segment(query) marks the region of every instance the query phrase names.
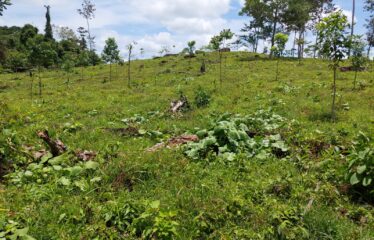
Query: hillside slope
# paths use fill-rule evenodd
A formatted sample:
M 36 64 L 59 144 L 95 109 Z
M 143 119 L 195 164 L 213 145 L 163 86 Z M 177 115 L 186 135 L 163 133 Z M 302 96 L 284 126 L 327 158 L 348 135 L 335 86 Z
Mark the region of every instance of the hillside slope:
M 336 123 L 330 122 L 332 72 L 325 61 L 310 59 L 300 62 L 290 59 L 281 59 L 279 80 L 275 81 L 276 61 L 246 53 L 226 53 L 223 65 L 223 82 L 219 80 L 219 57 L 213 53 L 191 59 L 175 56 L 133 62 L 131 88 L 127 87 L 127 66 L 113 66 L 113 79 L 109 81 L 109 66 L 99 66 L 76 70 L 68 84 L 66 74 L 58 70 L 42 72 L 42 96 L 38 96 L 38 77 L 36 72 L 31 93 L 31 77 L 27 74 L 0 75 L 0 121 L 2 132 L 0 139 L 0 160 L 3 164 L 2 171 L 8 174 L 0 181 L 0 228 L 11 220 L 20 224 L 13 229 L 28 227 L 28 234 L 37 239 L 188 239 L 374 239 L 374 209 L 370 198 L 355 193 L 346 180 L 348 154 L 352 147 L 352 141 L 361 131 L 368 136 L 374 137 L 374 73 L 367 71 L 358 73 L 358 88 L 352 91 L 354 72 L 338 73 L 338 119 Z M 41 160 L 35 157 L 35 152 L 49 149 L 35 133 L 47 129 L 51 137 L 60 139 L 68 148 L 68 152 L 54 159 L 40 151 Z M 146 151 L 153 145 L 184 134 L 197 134 L 202 141 L 177 148 L 163 148 L 153 152 Z M 178 99 L 182 93 L 190 101 L 191 109 L 174 115 L 169 112 L 170 102 Z M 210 105 L 198 109 L 195 99 L 198 89 L 203 100 L 206 92 L 210 97 Z M 208 71 L 202 75 L 199 70 L 204 58 Z

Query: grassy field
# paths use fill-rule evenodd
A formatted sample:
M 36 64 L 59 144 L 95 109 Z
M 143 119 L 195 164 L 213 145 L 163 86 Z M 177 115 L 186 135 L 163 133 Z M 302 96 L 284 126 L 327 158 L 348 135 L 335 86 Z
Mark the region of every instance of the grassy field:
M 0 224 L 7 225 L 15 236 L 20 228 L 36 239 L 319 239 L 374 239 L 374 209 L 372 203 L 350 191 L 346 176 L 348 166 L 347 155 L 354 139 L 360 131 L 369 136 L 374 136 L 374 73 L 369 71 L 358 73 L 359 88 L 352 91 L 354 72 L 338 73 L 338 120 L 334 123 L 330 122 L 332 73 L 326 61 L 305 59 L 300 64 L 297 60 L 281 59 L 279 80 L 275 81 L 276 61 L 239 52 L 225 54 L 223 80 L 220 84 L 218 56 L 214 53 L 192 59 L 175 56 L 134 62 L 132 69 L 132 89 L 127 88 L 127 66 L 113 66 L 113 79 L 109 81 L 109 65 L 86 68 L 81 80 L 81 69 L 77 69 L 67 85 L 65 72 L 58 71 L 42 71 L 43 95 L 38 97 L 37 73 L 35 77 L 32 96 L 30 75 L 24 73 L 0 75 L 0 125 L 2 129 L 0 151 L 11 164 L 6 170 L 11 172 L 0 181 Z M 279 127 L 269 130 L 258 129 L 257 136 L 267 140 L 270 131 L 279 135 L 287 148 L 282 154 L 267 151 L 265 146 L 258 154 L 250 156 L 244 152 L 237 153 L 234 158 L 217 156 L 211 152 L 206 156 L 194 158 L 186 154 L 191 145 L 151 152 L 145 151 L 158 143 L 183 134 L 193 134 L 202 129 L 211 129 L 224 113 L 247 115 L 279 123 Z M 57 158 L 45 156 L 38 160 L 30 156 L 33 152 L 47 148 L 35 133 L 46 128 L 52 137 L 60 139 L 68 148 L 68 152 Z M 181 91 L 189 100 L 193 109 L 173 116 L 169 111 L 170 102 L 179 98 Z M 199 86 L 212 97 L 209 106 L 198 109 L 194 101 Z M 93 151 L 98 155 L 89 161 L 80 160 L 74 155 L 81 150 Z M 207 64 L 207 72 L 200 75 L 199 68 L 204 57 Z M 128 130 L 129 125 L 136 130 L 136 135 Z

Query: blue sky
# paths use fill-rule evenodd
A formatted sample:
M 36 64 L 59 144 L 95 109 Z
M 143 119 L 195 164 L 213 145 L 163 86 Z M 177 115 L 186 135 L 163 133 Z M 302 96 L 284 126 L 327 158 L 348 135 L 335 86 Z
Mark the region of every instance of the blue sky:
M 99 52 L 102 48 L 107 37 L 115 37 L 124 55 L 127 44 L 136 41 L 138 49 L 144 48 L 147 56 L 156 55 L 163 47 L 167 47 L 173 52 L 179 51 L 185 47 L 187 41 L 196 40 L 199 47 L 207 44 L 212 36 L 224 28 L 231 28 L 236 34 L 249 18 L 237 16 L 244 0 L 92 0 L 97 6 L 96 18 L 91 23 L 93 32 L 96 37 L 96 47 Z M 14 25 L 21 26 L 27 23 L 31 23 L 43 30 L 45 21 L 45 10 L 43 5 L 51 5 L 52 23 L 58 26 L 67 26 L 75 30 L 80 26 L 86 26 L 84 21 L 78 14 L 76 9 L 80 7 L 81 0 L 12 0 L 13 4 L 0 19 L 0 25 Z M 357 23 L 356 34 L 365 34 L 364 26 L 368 13 L 363 12 L 363 0 L 356 0 L 357 7 L 356 18 Z M 335 3 L 344 10 L 347 15 L 351 17 L 352 0 L 336 0 Z M 308 38 L 313 38 L 309 32 Z

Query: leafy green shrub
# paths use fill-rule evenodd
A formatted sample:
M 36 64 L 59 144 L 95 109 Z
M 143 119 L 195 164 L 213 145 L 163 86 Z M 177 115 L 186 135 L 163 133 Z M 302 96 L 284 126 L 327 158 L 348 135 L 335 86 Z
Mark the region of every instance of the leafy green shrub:
M 200 86 L 195 92 L 195 105 L 199 108 L 205 107 L 209 105 L 211 100 L 211 97 L 209 93 L 207 92 Z
M 135 205 L 130 203 L 126 203 L 120 206 L 112 206 L 112 208 L 105 215 L 105 220 L 107 227 L 112 227 L 112 226 L 116 227 L 119 231 L 124 232 L 126 232 L 129 228 L 135 219 L 139 217 L 140 216 L 140 212 L 139 208 Z
M 148 204 L 139 204 L 135 205 L 126 203 L 120 207 L 116 206 L 105 214 L 105 222 L 108 227 L 114 227 L 118 230 L 123 233 L 131 234 L 133 236 L 148 240 L 155 239 L 162 239 L 169 240 L 174 239 L 177 235 L 177 227 L 180 225 L 173 219 L 177 216 L 175 212 L 166 212 L 160 211 L 160 201 L 155 201 Z
M 40 184 L 56 183 L 58 187 L 68 190 L 79 190 L 84 192 L 89 190 L 94 185 L 102 180 L 101 177 L 97 176 L 97 171 L 99 167 L 99 163 L 92 161 L 79 161 L 70 153 L 66 153 L 57 157 L 53 158 L 51 154 L 49 153 L 40 158 L 39 162 L 29 163 L 25 168 L 21 167 L 17 167 L 15 171 L 5 176 L 9 183 L 18 186 L 33 184 L 42 185 Z
M 362 188 L 365 193 L 367 192 L 373 196 L 374 192 L 373 188 L 374 186 L 374 141 L 363 133 L 361 131 L 358 136 L 354 142 L 349 156 L 348 178 L 351 184 L 355 187 Z
M 208 129 L 201 130 L 196 133 L 201 141 L 187 144 L 185 152 L 188 157 L 195 160 L 205 159 L 209 156 L 216 156 L 225 162 L 232 162 L 236 159 L 236 154 L 244 153 L 249 157 L 256 157 L 260 159 L 265 159 L 273 156 L 282 157 L 286 155 L 289 149 L 278 132 L 285 124 L 285 119 L 278 115 L 271 113 L 271 111 L 265 111 L 261 110 L 252 115 L 245 116 L 235 115 L 237 116 L 223 115 L 211 124 L 212 126 Z
M 20 224 L 16 222 L 12 221 L 4 222 L 0 219 L 0 239 L 3 240 L 7 239 L 12 240 L 35 240 L 35 238 L 34 238 L 29 235 L 28 234 L 29 229 L 28 227 L 24 228 L 20 228 Z
M 309 235 L 308 231 L 305 227 L 302 219 L 302 215 L 296 208 L 292 208 L 277 213 L 273 216 L 274 236 L 278 239 L 290 239 L 288 240 L 295 239 L 299 240 L 302 239 L 309 239 Z

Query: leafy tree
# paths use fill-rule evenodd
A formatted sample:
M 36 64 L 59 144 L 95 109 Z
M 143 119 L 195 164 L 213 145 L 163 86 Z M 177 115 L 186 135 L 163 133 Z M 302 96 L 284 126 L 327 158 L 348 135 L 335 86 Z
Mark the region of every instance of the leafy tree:
M 78 41 L 78 38 L 75 33 L 71 28 L 64 26 L 59 26 L 53 25 L 54 32 L 55 32 L 58 37 L 59 40 L 71 40 Z
M 288 0 L 288 6 L 283 15 L 283 23 L 286 24 L 286 29 L 291 32 L 291 30 L 295 32 L 295 38 L 294 45 L 293 49 L 295 49 L 296 42 L 298 46 L 298 58 L 300 59 L 304 56 L 305 37 L 305 33 L 308 28 L 308 23 L 312 20 L 313 14 L 311 14 L 317 10 L 316 8 L 315 1 L 311 0 Z M 297 32 L 299 37 L 296 37 Z
M 359 71 L 366 66 L 367 62 L 367 58 L 364 56 L 364 52 L 366 44 L 365 43 L 362 39 L 361 36 L 354 35 L 351 40 L 351 54 L 352 52 L 351 59 L 352 65 L 355 72 L 354 83 L 354 91 L 356 88 L 357 77 L 358 71 Z
M 70 81 L 70 77 L 72 72 L 73 72 L 75 65 L 76 62 L 75 55 L 71 54 L 66 54 L 62 60 L 62 68 L 65 72 L 67 76 L 66 84 L 68 88 L 69 87 Z
M 118 46 L 115 39 L 113 38 L 109 38 L 106 40 L 106 44 L 103 50 L 102 54 L 102 58 L 105 62 L 110 64 L 110 76 L 109 78 L 111 81 L 112 77 L 112 64 L 120 61 L 120 55 L 119 57 L 120 50 L 119 52 Z
M 272 48 L 271 50 L 277 58 L 276 78 L 276 82 L 278 80 L 279 72 L 279 61 L 281 56 L 283 56 L 283 53 L 285 49 L 286 43 L 287 43 L 289 38 L 288 35 L 281 33 L 277 33 L 275 36 L 275 44 Z
M 127 45 L 128 55 L 128 86 L 130 89 L 131 85 L 131 61 L 133 50 L 135 46 L 138 43 L 134 42 Z
M 219 35 L 213 37 L 210 42 L 210 48 L 214 50 L 219 52 L 220 72 L 220 80 L 221 86 L 223 81 L 222 76 L 222 64 L 223 52 L 226 50 L 223 48 L 226 48 L 226 41 L 227 41 L 233 38 L 234 34 L 232 33 L 230 29 L 225 29 L 221 31 Z M 216 83 L 214 80 L 214 82 L 216 88 Z
M 0 16 L 1 16 L 3 15 L 3 11 L 7 9 L 7 6 L 10 6 L 11 4 L 10 0 L 0 0 Z
M 187 50 L 188 48 L 188 52 L 190 56 L 193 56 L 194 54 L 194 52 L 196 48 L 196 41 L 189 41 L 187 45 L 188 46 Z
M 313 31 L 314 31 L 316 37 L 315 44 L 311 47 L 313 47 L 313 58 L 317 58 L 317 52 L 319 48 L 318 44 L 319 40 L 318 41 L 319 36 L 316 27 L 325 15 L 327 15 L 336 10 L 332 0 L 313 0 L 313 5 L 314 11 L 312 11 L 312 20 L 311 22 Z
M 269 22 L 272 23 L 271 43 L 271 48 L 274 46 L 275 42 L 275 36 L 277 31 L 277 27 L 279 23 L 282 23 L 283 14 L 287 7 L 287 0 L 266 0 L 263 2 L 266 2 L 268 11 L 267 12 L 267 17 Z M 274 55 L 271 51 L 270 56 Z
M 371 48 L 374 47 L 374 18 L 373 16 L 366 26 L 367 30 L 366 37 L 368 44 L 368 48 L 367 53 L 368 59 L 370 56 Z
M 46 8 L 46 17 L 45 34 L 45 40 L 50 41 L 50 40 L 54 40 L 53 36 L 53 32 L 51 23 L 50 10 L 50 6 L 48 5 L 43 6 Z
M 20 72 L 18 71 L 23 70 L 27 69 L 28 63 L 27 55 L 24 53 L 19 51 L 13 50 L 8 53 L 6 62 L 6 66 L 14 72 Z
M 78 54 L 77 59 L 77 67 L 78 65 L 81 69 L 81 81 L 85 80 L 84 79 L 84 68 L 90 65 L 90 59 L 89 52 L 87 51 L 82 51 Z
M 250 22 L 244 26 L 240 31 L 248 33 L 240 36 L 241 40 L 246 44 L 251 45 L 254 52 L 257 52 L 257 48 L 259 40 L 264 40 L 268 39 L 271 35 L 271 31 L 272 29 L 271 24 L 268 20 L 268 7 L 265 1 L 259 0 L 246 0 L 244 5 L 239 14 L 239 15 L 244 16 L 244 15 L 250 17 Z
M 356 7 L 356 1 L 354 0 L 352 0 L 352 12 L 351 27 L 351 38 L 355 37 L 354 36 L 355 19 Z M 351 52 L 352 50 L 350 46 L 348 53 L 348 57 L 352 56 L 351 55 Z
M 90 25 L 89 21 L 93 19 L 95 16 L 96 7 L 95 6 L 90 0 L 83 0 L 82 7 L 81 9 L 78 9 L 78 13 L 84 18 L 85 18 L 87 25 L 87 29 L 89 46 L 89 50 L 92 51 L 94 47 L 93 48 L 94 43 L 94 39 L 91 34 L 90 29 Z
M 22 27 L 20 35 L 20 43 L 25 46 L 26 46 L 28 40 L 34 38 L 38 33 L 38 29 L 32 25 L 31 24 L 27 24 Z
M 374 13 L 374 1 L 372 0 L 365 0 L 365 10 L 369 12 Z
M 366 26 L 367 30 L 366 36 L 368 44 L 368 51 L 367 56 L 370 57 L 370 52 L 372 47 L 374 47 L 374 1 L 372 0 L 366 0 L 364 6 L 366 11 L 370 13 L 371 13 L 370 18 L 366 20 L 367 22 Z
M 333 95 L 331 116 L 334 121 L 336 118 L 335 108 L 336 96 L 336 78 L 337 70 L 340 64 L 348 52 L 349 46 L 349 40 L 347 36 L 347 29 L 349 28 L 349 24 L 346 16 L 341 11 L 337 11 L 322 19 L 322 20 L 317 26 L 318 33 L 319 37 L 320 53 L 325 57 L 331 60 L 330 66 L 333 70 L 334 74 L 333 81 Z
M 38 35 L 35 39 L 28 41 L 28 43 L 30 47 L 29 62 L 34 66 L 38 68 L 39 82 L 39 96 L 43 95 L 42 94 L 42 84 L 41 71 L 43 67 L 49 67 L 56 63 L 57 59 L 57 54 L 52 43 L 53 42 L 47 41 L 49 42 L 43 40 L 42 36 Z
M 102 63 L 102 60 L 98 54 L 93 50 L 92 51 L 88 51 L 89 55 L 90 63 L 90 65 L 94 66 L 98 65 Z
M 80 27 L 77 29 L 77 33 L 78 32 L 80 37 L 79 42 L 79 43 L 81 50 L 86 50 L 87 48 L 86 33 L 87 35 L 88 31 L 82 27 Z

